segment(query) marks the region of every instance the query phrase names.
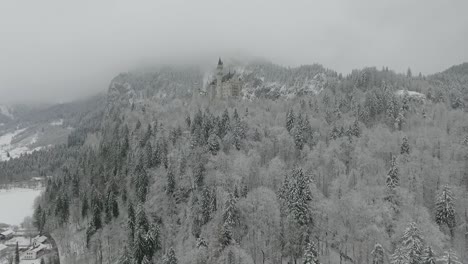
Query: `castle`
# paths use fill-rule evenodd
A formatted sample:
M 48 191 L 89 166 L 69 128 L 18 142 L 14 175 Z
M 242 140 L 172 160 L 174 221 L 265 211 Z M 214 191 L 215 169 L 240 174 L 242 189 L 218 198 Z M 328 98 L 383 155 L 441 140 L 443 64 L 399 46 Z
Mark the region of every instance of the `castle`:
M 211 101 L 212 100 L 217 99 L 221 99 L 233 97 L 240 97 L 242 90 L 242 80 L 239 74 L 229 72 L 226 74 L 223 73 L 223 63 L 220 57 L 218 63 L 216 70 L 216 78 L 209 83 L 207 89 L 207 93 Z

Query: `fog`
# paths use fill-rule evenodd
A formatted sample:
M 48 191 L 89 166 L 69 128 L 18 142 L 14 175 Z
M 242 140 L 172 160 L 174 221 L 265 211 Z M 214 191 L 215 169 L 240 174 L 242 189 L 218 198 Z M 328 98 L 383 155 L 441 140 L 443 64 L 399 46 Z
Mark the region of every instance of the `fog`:
M 214 64 L 218 56 L 259 56 L 280 64 L 294 66 L 302 64 L 319 63 L 345 74 L 356 68 L 367 66 L 387 67 L 403 73 L 409 67 L 416 73 L 428 74 L 441 71 L 452 65 L 468 61 L 467 41 L 468 37 L 468 0 L 442 1 L 433 0 L 417 1 L 371 1 L 308 1 L 241 0 L 233 1 L 208 0 L 194 1 L 122 1 L 118 0 L 82 1 L 47 0 L 35 1 L 1 0 L 0 17 L 0 102 L 51 102 L 66 101 L 106 90 L 111 79 L 120 72 L 131 70 L 141 65 L 176 62 L 180 63 L 212 58 Z

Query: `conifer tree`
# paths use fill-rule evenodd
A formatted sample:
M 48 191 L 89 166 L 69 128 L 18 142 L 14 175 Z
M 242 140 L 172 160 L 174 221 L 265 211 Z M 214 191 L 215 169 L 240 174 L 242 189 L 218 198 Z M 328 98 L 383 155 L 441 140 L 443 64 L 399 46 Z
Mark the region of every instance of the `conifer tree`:
M 82 218 L 85 218 L 88 214 L 89 207 L 88 200 L 86 196 L 84 196 L 83 199 L 82 203 L 81 214 Z
M 236 199 L 235 199 L 233 194 L 229 192 L 228 198 L 226 201 L 224 211 L 222 216 L 223 218 L 223 224 L 221 230 L 220 238 L 220 242 L 223 247 L 227 246 L 232 243 L 233 238 L 234 239 L 232 231 L 235 225 L 239 224 L 239 214 L 238 210 L 236 206 Z
M 153 159 L 153 151 L 151 143 L 148 140 L 145 146 L 145 157 L 146 167 L 148 168 L 152 168 L 154 164 Z
M 15 264 L 19 264 L 20 263 L 20 259 L 19 248 L 18 242 L 16 242 L 15 251 L 15 256 L 14 258 Z
M 146 197 L 148 192 L 149 184 L 149 179 L 146 170 L 143 166 L 143 161 L 141 160 L 140 159 L 139 163 L 135 169 L 135 191 L 139 202 L 143 203 L 146 201 Z
M 455 214 L 454 203 L 455 199 L 450 187 L 448 185 L 444 185 L 442 189 L 436 198 L 436 215 L 435 220 L 436 218 L 436 223 L 440 226 L 446 224 L 450 230 L 452 237 L 453 235 L 453 229 L 456 223 L 455 220 Z
M 219 137 L 222 138 L 226 135 L 227 131 L 231 130 L 230 129 L 230 119 L 229 114 L 227 109 L 225 109 L 222 115 L 219 127 Z
M 177 258 L 176 257 L 174 249 L 171 247 L 164 257 L 163 260 L 163 264 L 177 264 L 178 262 Z
M 437 260 L 434 252 L 430 246 L 429 246 L 425 248 L 424 253 L 422 259 L 422 264 L 436 264 Z
M 217 155 L 218 152 L 220 148 L 220 140 L 218 136 L 214 133 L 213 133 L 209 136 L 208 141 L 208 148 L 212 155 Z
M 372 252 L 371 251 L 372 259 L 372 264 L 383 264 L 384 262 L 384 250 L 381 244 L 377 243 L 377 245 L 376 243 Z
M 409 264 L 421 264 L 422 260 L 424 245 L 424 241 L 422 236 L 418 228 L 416 223 L 412 222 L 405 230 L 404 234 L 402 238 L 402 247 L 401 249 L 406 256 Z
M 308 202 L 312 200 L 312 194 L 308 185 L 310 180 L 303 172 L 301 168 L 297 169 L 293 169 L 291 173 L 287 175 L 281 188 L 279 196 L 285 205 L 287 209 L 293 216 L 297 222 L 301 225 L 306 225 L 312 223 L 312 219 L 308 205 Z
M 203 186 L 204 182 L 205 167 L 202 160 L 201 162 L 201 160 L 197 162 L 193 171 L 195 184 L 197 188 L 201 188 Z
M 295 118 L 294 113 L 292 109 L 289 109 L 286 116 L 286 128 L 290 133 L 292 129 L 293 129 L 295 121 Z
M 132 248 L 135 235 L 135 230 L 136 220 L 135 213 L 133 205 L 131 201 L 129 201 L 128 206 L 128 217 L 127 221 L 128 237 L 129 244 L 130 248 Z
M 408 144 L 408 139 L 405 135 L 405 137 L 403 137 L 403 141 L 401 147 L 401 151 L 399 152 L 403 155 L 404 154 L 409 154 L 410 150 L 409 143 Z
M 388 170 L 386 182 L 388 189 L 392 190 L 399 186 L 399 171 L 398 166 L 396 160 L 396 156 L 392 156 L 391 166 L 389 172 Z
M 313 242 L 309 242 L 306 246 L 304 252 L 303 260 L 303 264 L 319 264 L 318 253 L 315 245 Z
M 443 256 L 440 258 L 438 260 L 440 264 L 463 264 L 459 259 L 459 258 L 455 252 L 451 249 L 449 250 L 444 252 Z
M 390 261 L 391 264 L 406 264 L 410 263 L 408 261 L 407 255 L 403 252 L 401 248 L 397 247 L 394 252 L 391 256 Z
M 172 166 L 168 169 L 167 176 L 167 180 L 166 193 L 170 195 L 172 195 L 174 193 L 176 186 L 175 177 L 173 171 Z
M 211 206 L 211 192 L 208 187 L 203 188 L 201 203 L 202 224 L 202 225 L 208 223 L 208 222 L 211 218 L 212 209 Z

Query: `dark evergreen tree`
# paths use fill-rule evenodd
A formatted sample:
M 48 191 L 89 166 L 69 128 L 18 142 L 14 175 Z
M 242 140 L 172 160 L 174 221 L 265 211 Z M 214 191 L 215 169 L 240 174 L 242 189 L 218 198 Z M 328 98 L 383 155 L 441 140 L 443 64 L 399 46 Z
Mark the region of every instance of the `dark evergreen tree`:
M 308 225 L 313 223 L 311 217 L 311 213 L 309 209 L 308 204 L 312 199 L 312 194 L 308 185 L 310 179 L 303 173 L 302 169 L 294 169 L 291 173 L 287 175 L 281 188 L 279 196 L 288 211 L 300 225 Z
M 371 251 L 372 259 L 372 264 L 384 264 L 384 250 L 382 246 L 382 245 L 377 243 L 377 245 L 376 243 L 372 252 Z
M 386 185 L 387 183 L 387 188 L 392 190 L 399 186 L 399 171 L 398 166 L 396 160 L 396 156 L 392 156 L 391 166 L 387 174 Z
M 295 123 L 295 117 L 294 113 L 292 109 L 289 109 L 286 115 L 286 128 L 290 133 L 293 128 Z
M 177 258 L 176 257 L 174 249 L 171 247 L 167 253 L 165 255 L 163 259 L 163 264 L 177 264 L 178 262 Z
M 401 151 L 399 152 L 403 155 L 404 154 L 409 154 L 410 150 L 409 143 L 408 144 L 408 139 L 405 135 L 405 137 L 403 137 L 403 141 L 401 147 Z
M 437 260 L 434 252 L 430 246 L 429 246 L 425 248 L 424 253 L 422 259 L 422 264 L 436 264 L 437 262 Z
M 442 189 L 436 198 L 436 202 L 435 206 L 436 211 L 436 215 L 435 219 L 437 224 L 441 226 L 445 224 L 450 230 L 452 237 L 453 235 L 453 229 L 456 225 L 455 216 L 454 201 L 455 201 L 453 193 L 448 185 L 444 185 Z
M 210 135 L 208 139 L 208 148 L 212 155 L 217 155 L 218 152 L 220 148 L 220 140 L 218 136 L 214 133 Z
M 18 242 L 16 242 L 15 251 L 14 260 L 15 264 L 19 264 L 20 263 L 20 259 L 19 248 Z
M 138 162 L 140 162 L 135 169 L 135 186 L 136 198 L 137 196 L 139 202 L 143 203 L 146 201 L 146 197 L 148 192 L 149 184 L 149 179 L 146 170 L 143 166 L 142 164 L 143 164 L 141 160 Z
M 173 168 L 171 166 L 168 170 L 167 174 L 167 178 L 166 193 L 170 195 L 172 195 L 174 192 L 176 188 L 175 176 L 173 172 Z
M 308 242 L 304 250 L 303 263 L 304 264 L 319 264 L 320 262 L 319 263 L 318 253 L 315 244 L 312 242 Z
M 404 253 L 405 254 L 409 264 L 418 264 L 422 263 L 424 246 L 424 241 L 420 231 L 419 230 L 416 223 L 412 222 L 407 229 L 406 228 L 403 236 L 401 240 L 402 246 L 401 248 Z

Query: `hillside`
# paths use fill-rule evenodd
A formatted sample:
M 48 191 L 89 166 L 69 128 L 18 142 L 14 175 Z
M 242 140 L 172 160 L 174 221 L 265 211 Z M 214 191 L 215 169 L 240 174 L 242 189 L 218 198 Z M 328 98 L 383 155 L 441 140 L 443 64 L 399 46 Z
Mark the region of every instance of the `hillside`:
M 105 104 L 83 114 L 67 144 L 58 151 L 28 155 L 0 165 L 16 163 L 11 169 L 25 166 L 30 158 L 41 159 L 53 175 L 36 208 L 35 222 L 39 229 L 52 234 L 59 246 L 61 263 L 174 263 L 175 258 L 180 263 L 300 263 L 316 259 L 323 263 L 383 263 L 395 258 L 409 258 L 426 261 L 431 251 L 437 259 L 449 255 L 466 262 L 468 258 L 468 119 L 461 87 L 447 86 L 438 76 L 408 77 L 386 69 L 366 68 L 343 76 L 317 65 L 288 68 L 264 62 L 230 66 L 243 76 L 243 98 L 209 101 L 207 97 L 193 92 L 201 90 L 209 74 L 200 69 L 165 67 L 156 72 L 137 72 L 121 74 L 111 81 Z M 55 153 L 60 157 L 47 162 L 44 157 Z

